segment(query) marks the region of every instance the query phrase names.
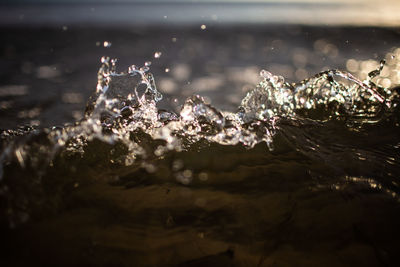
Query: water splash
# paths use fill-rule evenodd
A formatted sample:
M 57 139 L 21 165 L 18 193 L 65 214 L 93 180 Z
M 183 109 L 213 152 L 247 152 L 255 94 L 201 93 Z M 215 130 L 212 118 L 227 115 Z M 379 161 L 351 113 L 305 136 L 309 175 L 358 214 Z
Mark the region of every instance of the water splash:
M 200 96 L 192 96 L 185 101 L 179 114 L 170 111 L 158 110 L 157 103 L 163 98 L 156 87 L 153 75 L 148 71 L 152 62 L 146 62 L 143 67 L 132 66 L 125 72 L 117 73 L 116 68 L 116 60 L 103 56 L 98 74 L 98 82 L 96 91 L 87 104 L 85 115 L 85 119 L 72 125 L 58 128 L 48 129 L 38 132 L 33 131 L 24 138 L 13 141 L 3 152 L 1 158 L 3 163 L 16 158 L 21 166 L 26 166 L 25 156 L 32 157 L 32 140 L 41 135 L 49 145 L 46 149 L 37 149 L 47 155 L 37 155 L 32 158 L 45 158 L 51 161 L 52 156 L 62 147 L 72 144 L 76 147 L 77 140 L 81 139 L 83 145 L 89 141 L 97 139 L 110 144 L 120 142 L 126 145 L 130 153 L 143 155 L 144 151 L 137 142 L 132 140 L 132 134 L 141 131 L 156 140 L 160 139 L 166 142 L 166 150 L 181 150 L 203 139 L 225 145 L 235 145 L 239 143 L 250 148 L 261 142 L 266 142 L 271 149 L 278 121 L 283 118 L 294 119 L 304 117 L 319 121 L 324 121 L 341 118 L 360 125 L 364 122 L 371 123 L 371 117 L 377 118 L 384 111 L 391 111 L 395 106 L 391 101 L 398 98 L 396 93 L 388 94 L 386 90 L 372 82 L 373 78 L 379 76 L 386 62 L 382 60 L 380 66 L 369 73 L 367 79 L 362 82 L 350 73 L 334 69 L 325 71 L 298 83 L 287 83 L 282 76 L 276 76 L 265 70 L 259 72 L 262 80 L 242 101 L 237 113 L 220 111 L 203 100 Z M 315 117 L 312 111 L 322 111 Z M 4 131 L 3 138 L 8 133 Z M 34 169 L 39 164 L 34 163 Z M 379 122 L 379 118 L 373 121 Z
M 308 125 L 318 125 L 334 121 L 345 121 L 347 126 L 352 129 L 361 129 L 366 125 L 376 124 L 382 121 L 391 120 L 394 125 L 398 125 L 398 94 L 374 83 L 373 79 L 379 76 L 384 67 L 384 60 L 377 69 L 371 71 L 364 82 L 347 72 L 334 69 L 322 72 L 298 83 L 289 83 L 281 76 L 277 76 L 265 70 L 260 71 L 261 82 L 244 97 L 236 113 L 221 111 L 206 102 L 202 97 L 195 95 L 185 101 L 179 113 L 158 109 L 157 104 L 163 97 L 157 89 L 153 75 L 149 72 L 151 62 L 146 62 L 141 68 L 133 65 L 124 72 L 117 72 L 116 67 L 117 60 L 103 57 L 99 71 L 96 91 L 87 103 L 84 119 L 71 125 L 41 130 L 31 129 L 1 132 L 1 137 L 4 149 L 0 157 L 0 183 L 4 177 L 4 166 L 14 163 L 37 174 L 37 183 L 55 158 L 71 154 L 84 156 L 90 144 L 98 140 L 103 144 L 123 146 L 120 152 L 112 152 L 110 161 L 119 163 L 125 166 L 137 164 L 152 173 L 156 167 L 150 161 L 166 156 L 171 151 L 187 151 L 200 142 L 232 146 L 241 145 L 249 149 L 264 141 L 270 150 L 274 150 L 274 138 L 280 132 L 287 136 L 292 133 L 285 125 L 289 124 L 299 129 Z M 177 181 L 183 184 L 191 183 L 194 174 L 190 169 L 176 168 L 171 162 Z M 293 133 L 299 137 L 295 146 L 300 146 L 299 151 L 311 156 L 309 147 L 320 146 L 306 137 L 301 141 L 301 134 Z M 321 146 L 319 154 L 327 158 L 326 154 Z M 3 188 L 2 193 L 8 191 Z

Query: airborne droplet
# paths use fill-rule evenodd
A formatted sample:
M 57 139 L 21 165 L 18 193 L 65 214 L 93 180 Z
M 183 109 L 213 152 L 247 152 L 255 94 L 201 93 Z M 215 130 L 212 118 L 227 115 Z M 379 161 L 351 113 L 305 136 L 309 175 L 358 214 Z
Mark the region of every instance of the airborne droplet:
M 154 58 L 160 58 L 162 54 L 162 52 L 158 51 L 154 53 Z
M 107 48 L 111 47 L 112 43 L 108 41 L 104 41 L 103 46 Z

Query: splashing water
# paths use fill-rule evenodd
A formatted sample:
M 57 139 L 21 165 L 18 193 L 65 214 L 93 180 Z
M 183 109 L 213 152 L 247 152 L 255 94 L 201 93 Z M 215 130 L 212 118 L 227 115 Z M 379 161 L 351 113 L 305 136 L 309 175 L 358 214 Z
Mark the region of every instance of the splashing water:
M 237 113 L 221 111 L 209 104 L 201 97 L 196 95 L 188 98 L 184 103 L 179 114 L 157 108 L 157 103 L 163 99 L 156 87 L 153 75 L 149 72 L 151 63 L 147 61 L 143 67 L 132 66 L 125 72 L 116 72 L 116 60 L 103 56 L 99 71 L 96 91 L 87 104 L 85 118 L 71 125 L 41 130 L 31 128 L 17 131 L 4 131 L 1 136 L 4 144 L 4 149 L 0 157 L 1 164 L 0 171 L 1 194 L 9 200 L 8 219 L 12 224 L 17 224 L 26 220 L 29 213 L 28 197 L 23 198 L 23 204 L 12 203 L 11 196 L 21 194 L 10 189 L 8 177 L 22 170 L 34 173 L 37 178 L 30 182 L 38 185 L 49 169 L 60 159 L 98 157 L 95 161 L 106 161 L 126 167 L 138 166 L 150 173 L 157 171 L 158 165 L 153 163 L 174 154 L 199 150 L 205 146 L 240 146 L 250 149 L 263 142 L 272 153 L 277 153 L 287 144 L 308 157 L 328 162 L 337 173 L 346 177 L 352 174 L 338 169 L 340 153 L 336 153 L 335 143 L 343 147 L 348 146 L 359 159 L 366 155 L 375 160 L 384 148 L 377 148 L 377 154 L 360 145 L 350 144 L 348 140 L 354 140 L 332 134 L 328 142 L 319 137 L 332 131 L 332 125 L 342 124 L 350 132 L 364 132 L 374 125 L 390 124 L 390 129 L 398 127 L 398 91 L 376 85 L 372 80 L 379 76 L 384 66 L 384 60 L 376 70 L 372 70 L 364 82 L 347 72 L 338 70 L 324 71 L 299 83 L 287 83 L 283 77 L 274 75 L 265 70 L 260 71 L 261 82 L 243 98 Z M 195 174 L 204 177 L 205 170 L 194 166 L 188 167 L 181 161 L 172 160 L 169 164 L 169 168 L 178 182 L 186 185 L 192 182 Z M 397 157 L 398 145 L 396 149 L 385 153 L 384 161 L 374 160 L 375 170 L 383 168 L 393 176 L 399 173 Z M 396 197 L 400 190 L 388 181 L 383 180 L 378 183 L 383 190 Z M 104 157 L 100 155 L 106 146 L 111 146 Z M 389 167 L 385 165 L 388 160 L 392 163 Z M 154 57 L 158 57 L 162 54 L 157 52 Z M 355 136 L 364 140 L 365 136 Z
M 272 141 L 278 120 L 284 118 L 298 119 L 310 113 L 304 110 L 323 109 L 325 116 L 319 118 L 309 117 L 317 121 L 332 120 L 344 117 L 348 121 L 371 122 L 369 118 L 379 116 L 384 109 L 385 113 L 392 112 L 398 103 L 392 104 L 392 99 L 397 99 L 397 93 L 388 94 L 388 89 L 377 86 L 371 80 L 382 72 L 385 61 L 381 61 L 379 68 L 370 72 L 366 81 L 362 82 L 349 73 L 336 70 L 324 71 L 297 84 L 287 84 L 282 76 L 276 76 L 263 69 L 260 73 L 262 80 L 242 101 L 238 113 L 222 112 L 204 102 L 203 98 L 196 96 L 187 99 L 178 115 L 171 112 L 157 109 L 156 104 L 162 99 L 162 95 L 157 91 L 152 74 L 148 72 L 151 62 L 146 62 L 144 66 L 139 68 L 133 65 L 126 72 L 116 73 L 116 61 L 104 56 L 101 60 L 102 64 L 98 74 L 98 83 L 96 92 L 87 105 L 85 119 L 74 125 L 61 128 L 47 129 L 40 133 L 47 135 L 48 141 L 52 144 L 49 155 L 53 155 L 57 149 L 67 144 L 69 140 L 82 138 L 87 141 L 97 138 L 108 143 L 122 142 L 133 150 L 137 150 L 137 144 L 129 138 L 130 134 L 140 130 L 149 135 L 154 139 L 161 139 L 167 142 L 168 149 L 181 150 L 182 139 L 187 143 L 195 143 L 202 139 L 226 145 L 235 145 L 239 143 L 251 148 L 260 142 L 266 142 L 272 150 Z M 17 140 L 5 150 L 2 156 L 3 162 L 12 158 L 14 154 L 21 166 L 25 166 L 24 156 L 29 154 Z M 335 76 L 343 78 L 352 84 L 347 85 L 335 80 Z M 3 137 L 11 133 L 4 132 Z M 38 135 L 34 130 L 31 135 Z

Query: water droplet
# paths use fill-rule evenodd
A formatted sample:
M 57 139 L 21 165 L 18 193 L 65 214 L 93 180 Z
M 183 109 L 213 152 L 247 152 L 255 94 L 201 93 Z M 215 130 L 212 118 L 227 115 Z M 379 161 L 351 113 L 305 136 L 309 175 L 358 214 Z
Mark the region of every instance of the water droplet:
M 154 53 L 154 58 L 160 58 L 162 54 L 162 52 L 158 51 Z
M 104 41 L 103 46 L 107 48 L 111 47 L 112 43 L 108 41 Z
M 174 37 L 170 40 L 172 40 L 172 42 L 177 42 L 177 38 Z
M 167 73 L 171 70 L 169 68 L 165 68 L 165 72 Z
M 208 27 L 204 24 L 202 24 L 200 28 L 202 29 L 200 30 L 204 30 Z
M 105 63 L 109 62 L 110 58 L 106 56 L 103 56 L 101 59 L 101 63 Z
M 260 71 L 260 75 L 263 79 L 264 78 L 268 80 L 272 78 L 273 76 L 271 73 L 263 69 L 263 70 Z
M 146 67 L 150 67 L 152 63 L 151 61 L 146 61 L 145 64 Z
M 137 66 L 135 65 L 131 65 L 128 69 L 128 73 L 132 73 L 136 71 L 137 70 Z

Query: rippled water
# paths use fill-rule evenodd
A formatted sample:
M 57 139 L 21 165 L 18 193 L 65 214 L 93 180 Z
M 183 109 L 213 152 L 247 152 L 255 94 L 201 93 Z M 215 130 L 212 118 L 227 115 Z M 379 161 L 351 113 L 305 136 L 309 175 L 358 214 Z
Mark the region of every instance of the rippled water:
M 39 130 L 31 127 L 2 131 L 1 138 L 3 147 L 0 170 L 1 222 L 7 242 L 5 261 L 20 264 L 31 262 L 44 264 L 57 263 L 63 265 L 156 266 L 392 266 L 398 265 L 399 211 L 400 140 L 399 129 L 399 92 L 400 50 L 393 49 L 382 62 L 347 60 L 348 69 L 354 69 L 355 74 L 335 69 L 323 71 L 297 83 L 286 82 L 285 78 L 265 70 L 260 71 L 259 83 L 248 92 L 235 112 L 220 110 L 198 95 L 189 96 L 178 111 L 159 108 L 164 96 L 157 89 L 150 62 L 141 67 L 133 66 L 122 72 L 117 71 L 117 61 L 106 56 L 101 59 L 97 87 L 87 104 L 84 118 L 74 123 Z M 12 92 L 24 92 L 22 87 Z

